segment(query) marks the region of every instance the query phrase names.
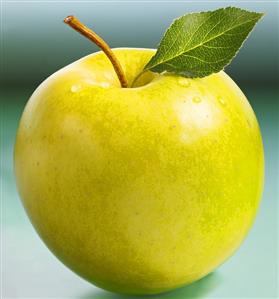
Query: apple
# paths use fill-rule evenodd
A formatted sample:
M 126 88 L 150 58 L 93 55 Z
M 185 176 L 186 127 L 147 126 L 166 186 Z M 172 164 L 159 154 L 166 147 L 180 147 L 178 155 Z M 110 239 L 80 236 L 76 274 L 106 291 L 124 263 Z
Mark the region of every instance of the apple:
M 169 74 L 156 74 L 149 72 L 134 82 L 134 87 L 121 88 L 114 70 L 104 53 L 99 52 L 80 59 L 52 75 L 40 85 L 31 97 L 23 113 L 18 130 L 15 148 L 15 170 L 17 185 L 25 208 L 35 228 L 50 250 L 66 265 L 85 279 L 107 290 L 131 294 L 152 294 L 164 292 L 195 281 L 212 271 L 234 253 L 245 237 L 255 217 L 262 191 L 264 163 L 262 142 L 257 120 L 245 96 L 229 76 L 222 71 L 204 78 L 191 79 Z M 113 50 L 127 76 L 128 87 L 155 52 L 149 49 L 118 48 Z

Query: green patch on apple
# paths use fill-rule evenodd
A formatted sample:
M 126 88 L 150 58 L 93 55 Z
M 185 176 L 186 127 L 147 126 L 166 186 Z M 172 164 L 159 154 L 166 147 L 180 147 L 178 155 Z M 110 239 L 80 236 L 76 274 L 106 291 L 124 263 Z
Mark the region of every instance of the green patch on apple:
M 255 115 L 244 94 L 223 69 L 232 59 L 262 14 L 231 7 L 214 11 L 189 14 L 175 20 L 164 36 L 158 50 L 126 48 L 111 49 L 98 35 L 86 27 L 71 15 L 63 21 L 97 44 L 104 51 L 89 55 L 63 68 L 44 81 L 35 91 L 26 105 L 18 129 L 15 146 L 14 163 L 17 186 L 24 206 L 35 228 L 50 250 L 67 266 L 81 276 L 99 287 L 115 292 L 130 294 L 155 294 L 169 291 L 198 280 L 214 270 L 235 252 L 246 236 L 253 222 L 258 208 L 263 187 L 264 157 L 261 135 Z

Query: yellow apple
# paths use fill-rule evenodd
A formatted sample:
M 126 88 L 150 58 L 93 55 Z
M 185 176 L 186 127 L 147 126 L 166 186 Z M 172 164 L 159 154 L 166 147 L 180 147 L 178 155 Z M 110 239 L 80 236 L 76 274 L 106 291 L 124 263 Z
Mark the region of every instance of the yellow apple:
M 167 291 L 192 282 L 206 275 L 227 259 L 240 245 L 254 220 L 263 186 L 263 147 L 258 124 L 252 109 L 244 95 L 230 77 L 223 72 L 199 79 L 188 79 L 177 75 L 145 73 L 131 86 L 132 82 L 155 52 L 148 49 L 119 48 L 112 50 L 120 62 L 127 77 L 129 88 L 121 88 L 118 79 L 108 58 L 100 52 L 85 57 L 57 72 L 40 85 L 31 97 L 25 109 L 19 125 L 15 148 L 15 171 L 18 189 L 25 208 L 36 230 L 53 253 L 66 265 L 81 276 L 98 286 L 116 292 L 134 294 L 152 294 Z

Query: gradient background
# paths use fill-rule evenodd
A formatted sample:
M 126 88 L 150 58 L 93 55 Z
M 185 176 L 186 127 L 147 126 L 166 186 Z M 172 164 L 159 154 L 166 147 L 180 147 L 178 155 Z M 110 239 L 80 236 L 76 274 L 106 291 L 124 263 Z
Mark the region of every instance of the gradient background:
M 191 285 L 170 293 L 153 297 L 178 299 L 187 298 L 278 298 L 278 206 L 279 130 L 278 53 L 279 49 L 278 32 L 279 7 L 277 1 L 170 1 L 166 2 L 158 1 L 75 1 L 1 1 L 1 242 L 2 298 L 54 298 L 111 299 L 134 298 L 111 294 L 89 284 L 70 271 L 56 259 L 37 236 L 24 211 L 17 194 L 13 174 L 13 147 L 17 125 L 24 106 L 33 91 L 44 79 L 57 70 L 83 56 L 96 51 L 96 47 L 62 23 L 63 18 L 70 14 L 74 14 L 103 37 L 113 47 L 142 47 L 155 48 L 165 30 L 174 18 L 187 12 L 213 9 L 231 5 L 267 13 L 265 17 L 258 25 L 227 71 L 239 85 L 247 96 L 258 118 L 263 136 L 266 160 L 266 180 L 263 201 L 254 226 L 245 242 L 234 256 L 212 274 Z

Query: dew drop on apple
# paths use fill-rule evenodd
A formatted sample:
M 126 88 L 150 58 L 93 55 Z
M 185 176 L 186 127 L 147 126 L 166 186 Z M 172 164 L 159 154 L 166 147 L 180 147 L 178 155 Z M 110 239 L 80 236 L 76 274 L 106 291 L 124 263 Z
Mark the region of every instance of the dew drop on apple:
M 226 101 L 221 97 L 218 97 L 218 101 L 221 105 L 225 106 L 226 105 Z
M 79 85 L 73 85 L 71 88 L 71 92 L 75 93 L 81 90 L 81 86 Z
M 102 87 L 105 88 L 111 87 L 109 86 L 111 85 L 107 82 L 102 82 L 98 84 Z
M 195 103 L 200 103 L 201 102 L 201 98 L 197 96 L 193 97 L 192 101 Z
M 179 78 L 178 84 L 181 86 L 185 87 L 189 87 L 190 85 L 190 81 L 189 80 L 185 78 L 181 78 L 180 80 Z

